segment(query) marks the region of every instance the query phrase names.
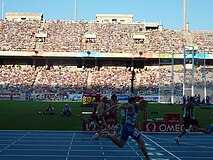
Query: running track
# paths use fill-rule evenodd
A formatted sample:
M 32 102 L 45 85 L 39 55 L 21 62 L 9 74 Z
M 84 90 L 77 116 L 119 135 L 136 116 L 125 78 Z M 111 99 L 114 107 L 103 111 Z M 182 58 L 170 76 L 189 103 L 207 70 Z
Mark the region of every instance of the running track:
M 74 132 L 66 131 L 68 132 L 56 131 L 0 131 L 0 160 L 49 160 L 47 159 L 55 160 L 117 160 L 120 158 L 123 160 L 140 160 L 145 159 L 143 155 L 139 149 L 135 141 L 130 138 L 126 144 L 124 148 L 119 148 L 113 144 L 110 140 L 105 138 L 98 140 L 92 140 L 91 138 L 94 133 L 88 132 L 80 132 L 76 131 Z M 143 133 L 142 136 L 146 143 L 147 148 L 150 156 L 152 160 L 199 160 L 197 159 L 208 160 L 213 159 L 213 135 L 207 135 L 199 133 L 192 133 L 189 137 L 185 136 L 181 138 L 181 142 L 180 145 L 176 145 L 174 138 L 178 133 Z

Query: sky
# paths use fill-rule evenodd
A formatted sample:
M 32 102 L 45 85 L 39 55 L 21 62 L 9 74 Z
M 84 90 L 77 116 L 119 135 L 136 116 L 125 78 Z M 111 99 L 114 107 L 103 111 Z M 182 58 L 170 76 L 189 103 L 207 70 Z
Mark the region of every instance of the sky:
M 77 0 L 77 20 L 95 20 L 97 14 L 133 14 L 134 18 L 134 21 L 157 22 L 161 23 L 165 29 L 170 29 L 183 30 L 183 0 Z M 0 0 L 4 2 L 3 12 L 24 12 L 43 13 L 46 20 L 52 19 L 53 20 L 74 20 L 74 0 Z M 187 0 L 187 21 L 189 24 L 189 30 L 213 30 L 213 14 L 212 10 L 213 6 L 213 0 Z M 1 14 L 2 12 L 2 6 L 1 8 Z

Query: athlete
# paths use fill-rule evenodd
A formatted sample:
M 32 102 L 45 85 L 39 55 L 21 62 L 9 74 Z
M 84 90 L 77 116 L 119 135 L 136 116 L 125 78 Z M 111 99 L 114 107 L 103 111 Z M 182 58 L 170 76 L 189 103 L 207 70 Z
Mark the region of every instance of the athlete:
M 199 128 L 198 131 L 203 132 L 207 134 L 211 134 L 213 131 L 213 124 L 209 124 L 211 125 L 207 128 Z
M 93 110 L 90 116 L 88 117 L 90 118 L 83 117 L 83 115 L 81 114 L 77 116 L 80 117 L 83 121 L 83 126 L 85 126 L 86 130 L 93 131 L 95 131 L 97 129 L 97 125 L 99 124 L 97 124 L 95 119 L 96 115 L 97 105 L 94 105 L 93 108 Z
M 95 121 L 97 125 L 97 131 L 93 136 L 92 138 L 95 139 L 99 139 L 101 137 L 104 130 L 107 130 L 107 126 L 105 118 L 106 110 L 108 102 L 109 104 L 109 99 L 107 97 L 103 97 L 101 101 L 98 103 L 96 112 L 95 117 Z
M 213 123 L 211 124 L 210 125 L 208 128 L 199 128 L 198 131 L 203 132 L 207 134 L 211 134 L 213 131 Z M 213 118 L 213 113 L 212 111 L 210 118 Z
M 102 99 L 97 106 L 96 117 L 96 121 L 99 125 L 103 126 L 107 126 L 106 123 L 105 118 L 104 116 L 106 112 L 107 104 L 109 103 L 109 99 L 107 97 L 103 97 Z
M 176 137 L 175 136 L 175 140 L 178 145 L 180 144 L 179 140 L 182 136 L 186 134 L 187 133 L 188 135 L 190 131 L 197 131 L 199 127 L 199 124 L 197 120 L 195 119 L 194 114 L 194 101 L 195 103 L 194 97 L 190 97 L 189 100 L 189 101 L 184 107 L 183 105 L 184 109 L 183 107 L 184 112 L 183 116 L 184 122 L 184 128 L 182 132 Z
M 134 97 L 130 97 L 128 101 L 128 105 L 126 106 L 118 106 L 118 109 L 125 109 L 126 111 L 126 117 L 125 122 L 122 126 L 122 130 L 120 139 L 117 139 L 116 135 L 108 135 L 108 138 L 115 144 L 119 147 L 123 147 L 128 139 L 129 136 L 131 136 L 138 144 L 141 150 L 146 158 L 146 160 L 150 160 L 150 158 L 147 151 L 144 140 L 142 139 L 141 138 L 140 133 L 135 127 L 135 122 L 138 114 L 138 110 L 140 110 L 146 106 L 147 104 L 148 103 L 144 100 L 140 101 L 137 107 Z
M 108 126 L 108 132 L 106 133 L 114 134 L 118 135 L 120 131 L 120 121 L 118 113 L 118 109 L 116 108 L 121 104 L 118 104 L 117 96 L 113 93 L 110 100 L 109 99 L 108 109 L 106 111 L 105 115 L 104 115 L 106 122 Z
M 118 102 L 117 95 L 114 93 L 111 95 L 111 99 L 116 105 Z
M 108 107 L 106 111 L 104 116 L 106 121 L 106 124 L 109 119 L 114 119 L 115 121 L 119 121 L 118 118 L 117 110 L 117 106 L 119 106 L 118 103 L 118 102 L 117 98 L 115 94 L 114 93 L 111 97 L 110 101 L 109 99 Z

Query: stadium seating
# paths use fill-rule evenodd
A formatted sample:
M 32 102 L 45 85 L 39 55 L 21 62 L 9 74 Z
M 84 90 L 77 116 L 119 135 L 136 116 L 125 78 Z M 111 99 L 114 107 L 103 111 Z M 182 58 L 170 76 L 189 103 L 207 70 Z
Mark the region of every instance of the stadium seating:
M 141 34 L 145 36 L 141 49 L 147 53 L 178 53 L 182 52 L 184 44 L 189 43 L 198 46 L 198 53 L 203 51 L 202 49 L 204 45 L 208 54 L 213 54 L 213 31 L 191 31 L 187 34 L 180 30 L 163 29 L 162 31 L 156 30 L 140 30 L 141 23 L 129 24 L 105 23 L 82 21 L 49 20 L 45 21 L 28 21 L 24 20 L 19 22 L 4 20 L 0 20 L 1 31 L 0 38 L 0 51 L 33 51 L 37 49 L 50 52 L 81 52 L 90 50 L 95 52 L 126 53 L 134 53 L 138 54 L 138 44 L 141 41 L 134 41 L 133 34 Z M 101 67 L 99 71 L 95 68 L 77 70 L 72 68 L 74 66 L 64 66 L 60 65 L 51 67 L 47 70 L 46 66 L 42 66 L 38 67 L 26 65 L 2 65 L 0 68 L 0 84 L 1 86 L 0 93 L 44 93 L 59 93 L 63 94 L 68 92 L 73 93 L 82 93 L 85 87 L 101 93 L 110 93 L 114 90 L 119 93 L 128 94 L 131 92 L 131 72 L 125 67 Z M 151 66 L 142 69 L 135 69 L 135 89 L 137 93 L 145 96 L 150 95 L 157 95 L 159 90 L 158 85 L 161 82 L 168 86 L 171 85 L 171 80 L 167 76 L 161 79 L 155 67 Z M 178 66 L 175 70 L 174 84 L 175 88 L 175 94 L 180 95 L 183 81 L 183 66 Z M 197 67 L 195 73 L 195 93 L 202 94 L 203 81 L 201 68 Z M 210 88 L 213 88 L 212 78 L 213 74 L 211 70 L 206 73 L 207 87 L 207 94 L 211 96 Z M 47 37 L 41 41 L 35 36 L 38 33 L 46 33 Z M 90 34 L 95 35 L 95 39 L 87 39 L 84 34 Z M 170 73 L 171 71 L 167 68 L 162 68 L 160 72 Z M 39 47 L 36 45 L 39 40 Z M 189 78 L 186 82 L 190 82 Z M 87 42 L 91 43 L 88 46 Z
M 44 21 L 26 21 L 16 22 L 4 20 L 0 20 L 0 25 L 2 29 L 2 33 L 0 36 L 0 50 L 17 51 L 36 50 L 36 43 L 38 40 L 35 35 L 38 33 L 47 33 L 47 36 L 43 42 L 39 49 L 43 51 L 66 52 L 80 52 L 89 50 L 95 52 L 102 52 L 119 53 L 123 52 L 128 53 L 138 53 L 138 45 L 133 39 L 133 34 L 141 34 L 145 36 L 144 44 L 143 42 L 141 48 L 143 52 L 152 53 L 157 53 L 161 52 L 166 53 L 172 53 L 170 52 L 179 53 L 183 51 L 182 46 L 185 44 L 191 44 L 203 49 L 203 45 L 209 53 L 213 53 L 213 31 L 192 31 L 188 34 L 184 34 L 184 32 L 180 30 L 176 30 L 164 29 L 163 31 L 155 30 L 148 30 L 140 31 L 141 23 L 131 24 L 103 23 L 83 21 L 75 22 L 77 21 L 52 20 Z M 89 33 L 96 36 L 96 37 L 89 46 L 86 43 L 84 35 Z

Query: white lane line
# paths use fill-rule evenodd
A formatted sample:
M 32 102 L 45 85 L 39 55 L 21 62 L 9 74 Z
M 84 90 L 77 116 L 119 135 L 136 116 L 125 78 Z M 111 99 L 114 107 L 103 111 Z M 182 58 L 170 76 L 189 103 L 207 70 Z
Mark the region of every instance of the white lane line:
M 0 159 L 2 157 L 50 157 L 54 158 L 56 157 L 60 157 L 62 158 L 66 156 L 64 155 L 56 155 L 50 154 L 52 155 L 31 155 L 33 154 L 27 155 L 8 155 L 10 154 L 6 155 L 7 154 L 3 155 L 0 155 Z M 103 157 L 103 155 L 90 155 L 86 154 L 88 155 L 70 155 L 69 157 L 70 159 L 75 158 L 97 158 L 102 159 Z M 139 158 L 136 156 L 125 156 L 127 155 L 123 156 L 120 155 L 116 156 L 108 156 L 104 159 L 110 158 L 108 159 L 113 158 L 119 159 L 126 158 L 130 159 L 130 160 L 134 158 Z
M 175 158 L 179 160 L 181 160 L 181 159 L 166 149 L 154 141 L 145 135 L 143 133 L 142 136 L 143 136 L 150 141 L 156 145 L 169 154 Z
M 70 143 L 69 149 L 67 153 L 66 160 L 68 160 L 69 156 L 72 146 L 73 141 L 74 139 L 75 133 L 74 131 L 71 142 Z
M 135 149 L 131 146 L 130 146 L 129 142 L 127 142 L 128 146 L 132 149 L 139 158 L 141 158 L 141 160 L 142 160 L 144 159 L 140 157 L 140 156 Z
M 184 142 L 180 142 L 180 144 L 184 144 L 190 146 L 194 146 L 202 148 L 211 149 L 213 149 L 213 147 L 207 146 L 196 144 Z
M 102 152 L 103 157 L 105 154 L 103 148 L 103 146 L 100 147 L 100 148 Z M 99 145 L 102 145 L 102 142 L 100 142 Z
M 15 151 L 40 151 L 55 152 L 61 152 L 59 151 L 64 152 L 68 150 L 66 149 L 8 149 L 6 150 Z M 102 151 L 104 150 L 102 149 L 99 150 L 95 149 L 91 150 L 93 149 L 75 149 L 74 152 L 81 152 L 79 151 L 88 152 L 93 152 Z M 107 152 L 120 153 L 121 151 L 119 150 L 114 150 L 116 149 L 112 150 L 112 149 L 110 150 L 108 149 L 103 151 Z M 122 150 L 122 152 L 126 152 L 124 153 L 130 152 L 131 154 L 132 150 Z M 178 152 L 177 150 L 176 152 Z M 209 154 L 209 151 L 208 152 Z
M 26 134 L 14 141 L 10 144 L 6 146 L 6 147 L 1 150 L 0 149 L 0 153 L 10 147 L 10 146 L 15 144 L 16 143 L 29 134 L 31 133 L 29 132 L 26 133 Z
M 193 146 L 195 146 L 203 148 L 212 149 L 213 149 L 213 147 L 202 145 L 192 143 L 186 142 L 180 142 L 180 144 L 184 144 L 190 146 L 188 145 Z M 148 136 L 154 139 L 158 139 L 162 141 L 163 141 L 170 143 L 175 141 L 169 140 L 162 138 L 151 136 L 150 135 Z M 187 139 L 187 141 L 195 141 L 195 139 L 190 139 L 192 140 Z M 199 143 L 200 139 L 199 140 L 198 142 L 196 138 L 196 142 Z M 207 140 L 208 139 L 204 139 L 202 140 Z M 210 143 L 212 142 L 207 142 Z M 202 142 L 204 141 L 200 141 Z

